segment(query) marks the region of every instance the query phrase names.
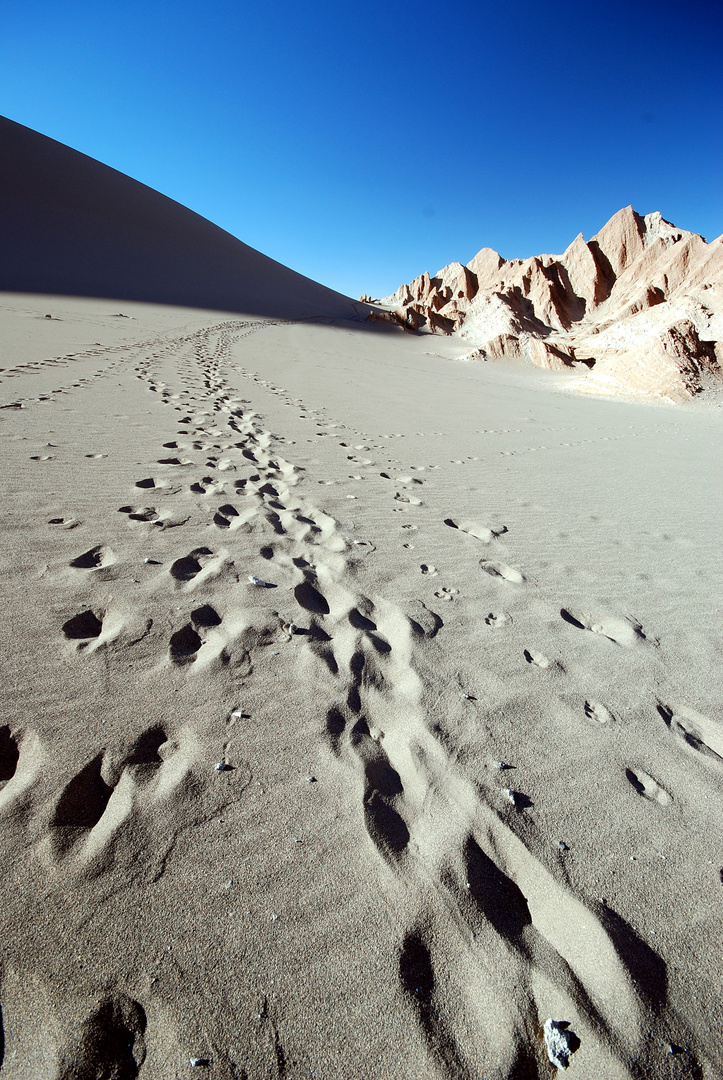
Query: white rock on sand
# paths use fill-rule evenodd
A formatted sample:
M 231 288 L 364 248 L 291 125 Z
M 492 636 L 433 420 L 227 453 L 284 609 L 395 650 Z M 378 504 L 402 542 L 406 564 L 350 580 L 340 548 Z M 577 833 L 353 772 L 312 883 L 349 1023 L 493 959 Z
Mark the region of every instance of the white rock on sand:
M 2 265 L 0 408 L 3 498 L 0 768 L 0 997 L 4 1077 L 184 1077 L 195 1071 L 217 1077 L 544 1077 L 551 1073 L 542 1025 L 561 1017 L 580 1041 L 569 1070 L 582 1079 L 721 1075 L 721 732 L 717 458 L 721 413 L 701 399 L 673 408 L 557 393 L 558 377 L 530 366 L 455 362 L 459 344 L 363 322 L 368 309 L 295 276 L 152 192 L 33 134 L 0 126 L 26 189 L 3 194 L 23 214 L 22 291 L 12 291 L 12 262 Z M 215 235 L 233 282 L 193 274 L 195 244 L 205 234 L 200 266 L 213 264 Z M 80 193 L 93 191 L 98 215 L 84 225 Z M 155 279 L 172 252 L 184 273 Z

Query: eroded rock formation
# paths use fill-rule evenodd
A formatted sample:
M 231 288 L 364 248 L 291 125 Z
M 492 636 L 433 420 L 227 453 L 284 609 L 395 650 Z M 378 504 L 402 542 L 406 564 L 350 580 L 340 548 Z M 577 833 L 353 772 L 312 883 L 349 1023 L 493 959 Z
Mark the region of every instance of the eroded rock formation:
M 589 242 L 580 233 L 561 256 L 542 255 L 523 260 L 506 260 L 490 248 L 483 248 L 466 266 L 454 261 L 431 277 L 427 272 L 382 301 L 371 317 L 399 324 L 408 331 L 427 330 L 460 336 L 474 347 L 468 358 L 523 357 L 542 367 L 563 370 L 579 366 L 586 374 L 574 382 L 574 388 L 596 393 L 643 394 L 676 401 L 685 400 L 723 377 L 723 236 L 709 244 L 699 235 L 678 229 L 656 212 L 642 217 L 629 206 L 617 212 Z

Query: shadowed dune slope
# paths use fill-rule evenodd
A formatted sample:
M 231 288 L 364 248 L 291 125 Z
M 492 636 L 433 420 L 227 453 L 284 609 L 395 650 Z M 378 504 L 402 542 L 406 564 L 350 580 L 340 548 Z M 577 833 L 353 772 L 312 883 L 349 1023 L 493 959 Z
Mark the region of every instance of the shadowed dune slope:
M 248 246 L 194 212 L 110 167 L 10 120 L 0 117 L 0 290 L 105 297 L 241 312 L 284 318 L 338 317 L 357 320 L 366 316 L 366 307 L 289 269 Z

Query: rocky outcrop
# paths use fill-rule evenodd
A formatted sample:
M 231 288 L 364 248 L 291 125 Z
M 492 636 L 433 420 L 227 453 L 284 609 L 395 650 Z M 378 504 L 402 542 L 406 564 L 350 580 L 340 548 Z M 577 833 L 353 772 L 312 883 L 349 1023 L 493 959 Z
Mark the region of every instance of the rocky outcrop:
M 656 212 L 641 217 L 630 205 L 617 212 L 589 242 L 579 233 L 561 256 L 542 255 L 523 260 L 506 260 L 491 248 L 483 248 L 466 266 L 453 261 L 431 277 L 427 272 L 380 302 L 386 314 L 376 311 L 371 318 L 387 318 L 405 328 L 459 335 L 474 347 L 467 359 L 525 358 L 542 367 L 559 370 L 585 366 L 591 372 L 574 384 L 594 392 L 643 394 L 678 401 L 695 394 L 712 380 L 721 377 L 720 356 L 723 338 L 723 236 L 709 245 L 701 236 L 677 228 Z
M 597 362 L 587 378 L 579 382 L 575 388 L 583 392 L 608 395 L 635 392 L 675 402 L 683 401 L 720 379 L 721 371 L 718 346 L 712 342 L 701 340 L 693 323 L 688 320 L 681 321 L 649 335 L 628 349 L 609 353 Z

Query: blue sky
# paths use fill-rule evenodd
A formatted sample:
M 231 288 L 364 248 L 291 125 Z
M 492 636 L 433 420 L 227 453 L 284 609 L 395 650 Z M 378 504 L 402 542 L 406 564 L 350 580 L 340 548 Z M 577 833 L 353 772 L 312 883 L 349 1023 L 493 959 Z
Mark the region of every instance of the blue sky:
M 126 173 L 186 205 L 272 257 L 342 292 L 382 295 L 427 269 L 432 273 L 450 260 L 467 261 L 484 245 L 509 258 L 563 250 L 580 230 L 588 239 L 618 208 L 631 202 L 641 214 L 657 209 L 676 224 L 712 239 L 723 231 L 723 6 L 718 2 L 540 2 L 378 3 L 199 0 L 5 1 L 0 26 L 0 112 Z

